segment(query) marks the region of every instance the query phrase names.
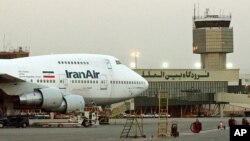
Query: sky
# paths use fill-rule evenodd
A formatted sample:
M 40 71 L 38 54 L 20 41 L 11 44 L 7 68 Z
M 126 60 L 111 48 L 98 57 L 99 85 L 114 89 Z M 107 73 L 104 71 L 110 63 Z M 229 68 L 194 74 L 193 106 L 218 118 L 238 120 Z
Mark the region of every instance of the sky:
M 103 54 L 111 55 L 120 59 L 125 65 L 129 66 L 135 59 L 131 55 L 132 52 L 139 52 L 140 54 L 137 60 L 137 68 L 162 68 L 162 63 L 167 61 L 169 69 L 193 69 L 195 63 L 200 61 L 200 55 L 192 53 L 192 29 L 193 27 L 192 18 L 194 14 L 194 5 L 196 5 L 196 14 L 204 15 L 205 9 L 209 8 L 211 14 L 219 14 L 232 15 L 232 20 L 231 24 L 234 34 L 234 53 L 227 54 L 227 62 L 233 63 L 233 68 L 240 69 L 240 73 L 246 73 L 250 74 L 250 62 L 249 58 L 250 50 L 250 13 L 249 15 L 250 4 L 250 0 L 0 0 L 0 50 L 11 50 L 20 46 L 27 47 L 30 51 L 32 56 L 51 54 L 82 53 Z

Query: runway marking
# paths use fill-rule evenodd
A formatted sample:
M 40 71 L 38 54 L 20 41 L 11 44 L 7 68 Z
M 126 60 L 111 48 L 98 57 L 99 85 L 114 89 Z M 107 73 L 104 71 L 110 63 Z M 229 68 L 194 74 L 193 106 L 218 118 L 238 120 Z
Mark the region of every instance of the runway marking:
M 211 130 L 206 130 L 202 131 L 199 133 L 197 134 L 202 134 L 214 132 L 218 132 L 222 130 L 221 129 L 217 130 L 219 129 L 209 129 Z M 195 135 L 198 133 L 194 133 L 188 132 L 190 133 L 180 133 L 180 135 L 186 136 Z M 230 128 L 226 128 L 225 130 L 228 130 Z M 223 130 L 224 130 L 224 129 L 223 129 Z

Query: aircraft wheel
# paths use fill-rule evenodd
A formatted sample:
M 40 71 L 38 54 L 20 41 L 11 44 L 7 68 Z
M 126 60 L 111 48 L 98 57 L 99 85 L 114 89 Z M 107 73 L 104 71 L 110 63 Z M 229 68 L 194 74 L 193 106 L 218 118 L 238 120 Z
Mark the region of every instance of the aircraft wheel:
M 91 124 L 87 119 L 84 119 L 82 123 L 82 124 L 84 127 L 88 127 L 92 125 Z
M 28 127 L 27 126 L 27 124 L 26 123 L 22 123 L 21 127 L 24 128 Z

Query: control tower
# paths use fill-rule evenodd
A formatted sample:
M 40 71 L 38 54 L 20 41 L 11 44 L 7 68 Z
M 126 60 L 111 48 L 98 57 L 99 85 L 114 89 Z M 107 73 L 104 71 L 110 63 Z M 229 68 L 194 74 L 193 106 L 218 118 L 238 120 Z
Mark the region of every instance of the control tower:
M 231 19 L 231 15 L 209 15 L 209 9 L 206 9 L 204 16 L 195 16 L 194 14 L 193 20 L 194 24 L 193 29 L 193 53 L 197 54 L 201 54 L 201 67 L 202 69 L 206 69 L 221 70 L 226 69 L 226 54 L 228 53 L 232 53 L 233 51 L 233 29 L 230 25 Z

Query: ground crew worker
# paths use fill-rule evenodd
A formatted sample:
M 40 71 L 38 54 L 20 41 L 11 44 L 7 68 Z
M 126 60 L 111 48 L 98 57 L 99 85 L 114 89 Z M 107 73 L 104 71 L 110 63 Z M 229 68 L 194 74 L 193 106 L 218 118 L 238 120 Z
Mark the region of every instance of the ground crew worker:
M 220 121 L 218 125 L 218 130 L 221 129 L 223 129 L 223 127 L 225 131 L 225 126 L 224 126 L 222 121 Z

